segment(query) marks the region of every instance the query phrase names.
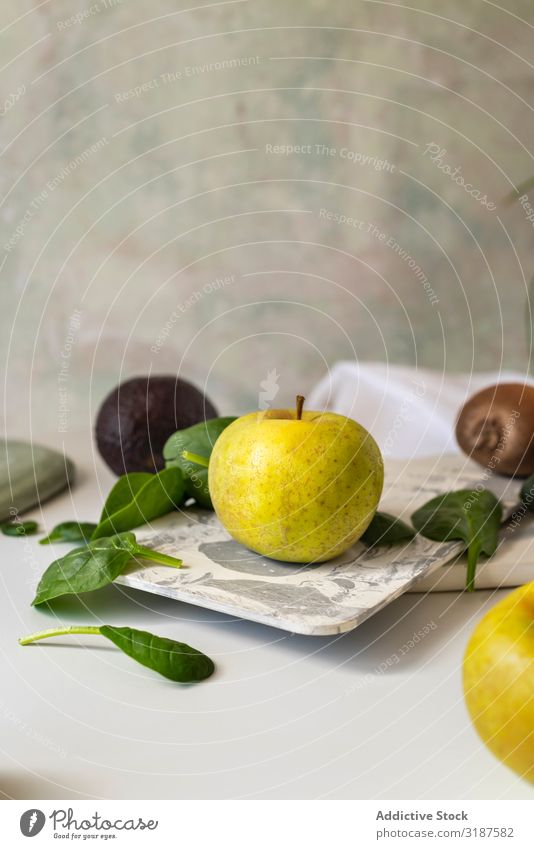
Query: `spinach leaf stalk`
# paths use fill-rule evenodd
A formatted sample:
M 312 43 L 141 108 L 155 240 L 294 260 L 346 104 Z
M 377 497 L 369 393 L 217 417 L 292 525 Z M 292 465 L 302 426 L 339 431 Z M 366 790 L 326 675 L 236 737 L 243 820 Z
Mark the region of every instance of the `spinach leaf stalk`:
M 188 462 L 208 468 L 209 464 L 209 458 L 203 456 L 195 453 L 184 450 L 181 454 L 181 457 Z
M 180 568 L 182 565 L 182 560 L 147 547 L 137 545 L 135 551 L 135 555 L 145 558 L 155 563 L 169 566 L 175 568 Z
M 91 626 L 68 626 L 66 627 L 47 629 L 27 636 L 19 639 L 19 644 L 24 646 L 40 640 L 58 636 L 84 634 L 91 634 L 100 635 L 100 628 Z

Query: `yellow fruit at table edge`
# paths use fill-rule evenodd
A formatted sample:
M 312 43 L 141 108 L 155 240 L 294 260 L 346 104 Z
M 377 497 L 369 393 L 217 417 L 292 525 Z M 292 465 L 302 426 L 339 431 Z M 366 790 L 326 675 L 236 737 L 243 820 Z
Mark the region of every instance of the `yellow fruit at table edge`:
M 383 463 L 379 447 L 366 429 L 352 419 L 330 412 L 302 411 L 303 397 L 298 396 L 296 409 L 259 411 L 243 416 L 226 428 L 216 442 L 209 463 L 209 491 L 217 516 L 230 534 L 247 548 L 273 559 L 297 563 L 319 563 L 333 558 L 347 550 L 364 533 L 376 511 L 383 487 Z
M 467 647 L 463 663 L 463 682 L 466 705 L 474 726 L 482 740 L 495 756 L 526 780 L 534 783 L 534 582 L 515 590 L 487 613 L 475 628 Z

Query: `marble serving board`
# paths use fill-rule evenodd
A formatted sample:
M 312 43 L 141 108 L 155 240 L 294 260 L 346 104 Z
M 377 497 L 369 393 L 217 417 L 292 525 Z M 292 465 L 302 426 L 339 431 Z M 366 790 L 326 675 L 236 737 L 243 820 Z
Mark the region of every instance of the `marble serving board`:
M 332 635 L 350 631 L 410 588 L 415 582 L 455 557 L 463 549 L 460 543 L 437 543 L 417 536 L 410 542 L 392 547 L 379 547 L 369 550 L 360 542 L 336 559 L 314 566 L 302 566 L 274 561 L 251 552 L 233 540 L 218 521 L 214 513 L 193 507 L 174 513 L 136 531 L 139 543 L 182 558 L 185 565 L 179 570 L 157 566 L 137 567 L 117 579 L 118 583 L 296 633 L 308 635 Z M 471 487 L 481 480 L 481 469 L 460 456 L 450 455 L 445 457 L 386 462 L 385 486 L 380 509 L 408 519 L 413 511 L 432 497 L 449 490 Z M 504 484 L 499 483 L 505 504 L 515 503 L 515 491 L 502 492 Z

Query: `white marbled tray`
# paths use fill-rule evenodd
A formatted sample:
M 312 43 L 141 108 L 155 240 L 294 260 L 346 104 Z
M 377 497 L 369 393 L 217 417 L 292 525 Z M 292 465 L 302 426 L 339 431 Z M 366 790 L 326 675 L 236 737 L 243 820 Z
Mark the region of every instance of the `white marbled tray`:
M 231 539 L 212 512 L 190 508 L 160 519 L 136 532 L 137 539 L 142 544 L 182 558 L 185 566 L 178 570 L 156 566 L 136 568 L 117 579 L 118 583 L 300 634 L 313 635 L 331 635 L 349 631 L 409 589 L 417 580 L 452 559 L 463 547 L 457 543 L 438 543 L 418 537 L 406 544 L 369 550 L 359 542 L 343 555 L 329 562 L 315 566 L 298 566 L 274 561 L 253 553 Z M 407 519 L 416 508 L 434 496 L 449 490 L 468 487 L 481 480 L 481 469 L 462 457 L 451 455 L 445 457 L 386 462 L 386 488 L 379 508 Z M 503 498 L 515 501 L 515 492 L 506 491 Z

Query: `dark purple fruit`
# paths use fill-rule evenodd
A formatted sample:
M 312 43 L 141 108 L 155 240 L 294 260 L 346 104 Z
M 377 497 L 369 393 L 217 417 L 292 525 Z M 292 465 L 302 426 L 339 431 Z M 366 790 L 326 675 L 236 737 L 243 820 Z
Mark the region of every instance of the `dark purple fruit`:
M 115 388 L 104 400 L 97 415 L 95 433 L 98 449 L 106 464 L 118 475 L 137 471 L 154 472 L 164 468 L 163 447 L 169 436 L 175 432 L 204 420 L 216 417 L 217 411 L 211 402 L 193 385 L 183 379 L 164 375 L 145 377 L 135 377 L 124 382 Z
M 518 383 L 493 385 L 480 391 L 467 401 L 460 412 L 456 427 L 456 438 L 463 451 L 474 460 L 489 470 L 508 476 L 526 476 L 534 473 L 534 387 Z

